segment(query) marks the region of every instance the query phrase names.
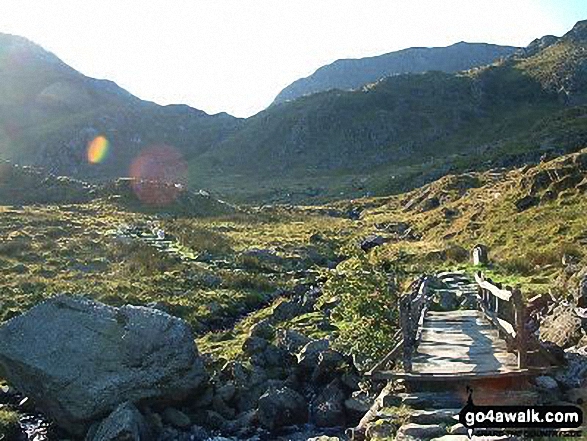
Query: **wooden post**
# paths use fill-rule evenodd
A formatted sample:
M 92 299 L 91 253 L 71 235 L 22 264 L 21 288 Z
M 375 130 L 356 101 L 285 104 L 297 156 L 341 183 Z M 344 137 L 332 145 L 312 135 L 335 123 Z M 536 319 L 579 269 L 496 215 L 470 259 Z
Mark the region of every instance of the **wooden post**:
M 411 294 L 409 294 L 400 299 L 400 323 L 402 328 L 403 340 L 403 366 L 405 372 L 411 372 L 412 368 L 411 360 L 413 344 L 411 328 L 412 328 L 411 305 L 412 301 Z
M 525 307 L 520 289 L 516 287 L 512 292 L 512 300 L 514 304 L 515 312 L 516 338 L 518 353 L 518 368 L 523 369 L 527 367 L 527 339 L 525 327 Z

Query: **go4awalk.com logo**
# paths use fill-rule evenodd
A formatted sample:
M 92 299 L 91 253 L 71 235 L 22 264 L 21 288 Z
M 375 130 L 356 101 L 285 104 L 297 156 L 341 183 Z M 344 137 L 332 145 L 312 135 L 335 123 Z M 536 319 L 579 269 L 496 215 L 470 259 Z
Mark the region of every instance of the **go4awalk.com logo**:
M 476 406 L 473 402 L 471 389 L 469 391 L 468 402 L 459 414 L 459 422 L 468 429 L 469 439 L 475 434 L 489 435 L 520 434 L 527 436 L 553 436 L 580 437 L 582 433 L 579 429 L 583 422 L 583 413 L 580 407 L 571 405 L 559 406 Z

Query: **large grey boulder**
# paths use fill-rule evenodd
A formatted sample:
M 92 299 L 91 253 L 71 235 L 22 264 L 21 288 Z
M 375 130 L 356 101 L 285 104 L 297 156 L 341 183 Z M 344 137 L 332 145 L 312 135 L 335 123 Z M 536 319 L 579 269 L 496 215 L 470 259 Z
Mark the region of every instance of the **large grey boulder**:
M 92 422 L 106 416 L 124 402 L 180 400 L 199 387 L 207 379 L 203 363 L 197 352 L 190 327 L 182 320 L 152 308 L 127 306 L 117 308 L 79 297 L 59 296 L 43 302 L 22 315 L 14 318 L 0 328 L 0 375 L 27 396 L 33 398 L 38 408 L 53 421 L 74 434 L 83 434 Z

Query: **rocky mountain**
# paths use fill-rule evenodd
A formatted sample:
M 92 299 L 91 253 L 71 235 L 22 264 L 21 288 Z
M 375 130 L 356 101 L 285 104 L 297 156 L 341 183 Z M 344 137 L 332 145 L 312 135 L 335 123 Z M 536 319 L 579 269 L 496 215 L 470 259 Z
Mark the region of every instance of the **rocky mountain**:
M 380 194 L 406 190 L 440 177 L 449 172 L 535 162 L 546 152 L 557 154 L 579 148 L 587 141 L 586 102 L 586 22 L 580 22 L 562 38 L 549 37 L 533 42 L 528 48 L 494 64 L 457 73 L 432 72 L 391 76 L 355 91 L 332 90 L 303 97 L 293 101 L 275 105 L 247 120 L 240 130 L 197 159 L 191 168 L 194 177 L 225 192 L 231 184 L 238 181 L 238 196 L 250 200 L 298 201 L 302 200 Z
M 508 46 L 504 46 L 482 43 L 472 43 L 460 42 L 450 46 L 429 48 L 421 47 L 409 48 L 377 56 L 357 59 L 341 59 L 320 68 L 310 76 L 295 81 L 280 92 L 275 99 L 275 104 L 296 99 L 303 96 L 332 89 L 349 90 L 356 89 L 386 77 L 408 73 L 418 73 L 430 71 L 455 72 L 489 64 L 501 58 L 512 54 L 519 48 Z
M 154 103 L 141 100 L 110 81 L 93 79 L 85 76 L 65 64 L 56 56 L 22 37 L 0 34 L 0 159 L 8 159 L 20 164 L 42 166 L 51 172 L 89 179 L 101 179 L 128 175 L 131 163 L 141 150 L 155 145 L 171 145 L 187 158 L 208 148 L 222 139 L 239 125 L 239 120 L 226 114 L 208 115 L 204 112 L 184 105 L 160 106 Z M 98 161 L 88 161 L 88 145 L 97 136 L 103 136 L 108 144 Z
M 249 119 L 238 119 L 225 114 L 211 115 L 184 105 L 163 106 L 143 101 L 110 82 L 88 78 L 61 62 L 58 58 L 23 38 L 3 35 L 0 39 L 0 157 L 22 165 L 42 166 L 50 172 L 92 182 L 127 176 L 210 189 L 233 202 L 318 202 L 340 198 L 381 195 L 412 189 L 449 173 L 536 162 L 544 155 L 554 155 L 576 150 L 587 142 L 587 113 L 586 22 L 580 22 L 563 37 L 546 36 L 492 64 L 455 73 L 438 71 L 393 75 L 354 90 L 329 90 L 274 105 Z M 463 48 L 479 48 L 478 53 L 515 49 L 459 44 L 444 49 L 455 54 L 445 58 L 470 62 L 474 57 L 456 55 Z

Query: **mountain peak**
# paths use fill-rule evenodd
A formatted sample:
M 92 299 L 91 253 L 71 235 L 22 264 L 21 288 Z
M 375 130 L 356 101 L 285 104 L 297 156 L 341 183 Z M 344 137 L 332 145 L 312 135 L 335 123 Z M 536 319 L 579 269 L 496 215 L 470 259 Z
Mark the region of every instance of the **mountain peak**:
M 587 42 L 587 20 L 582 20 L 577 22 L 571 30 L 564 35 L 564 38 L 569 39 L 573 41 L 580 42 Z

